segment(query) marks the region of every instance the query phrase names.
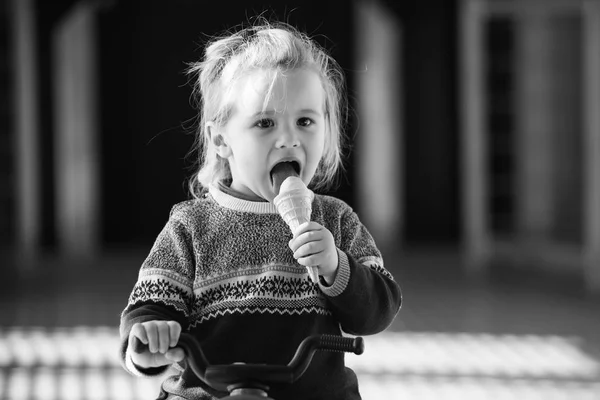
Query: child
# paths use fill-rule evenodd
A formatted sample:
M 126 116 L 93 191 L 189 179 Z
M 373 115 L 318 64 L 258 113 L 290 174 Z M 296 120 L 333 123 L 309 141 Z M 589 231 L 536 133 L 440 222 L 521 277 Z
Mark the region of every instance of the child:
M 126 369 L 135 375 L 150 376 L 165 373 L 172 363 L 180 372 L 164 380 L 159 399 L 211 399 L 225 396 L 201 382 L 185 364 L 183 350 L 175 346 L 182 330 L 197 337 L 210 364 L 249 363 L 288 364 L 301 340 L 314 333 L 370 335 L 389 327 L 401 305 L 400 288 L 386 268 L 371 236 L 350 207 L 336 198 L 317 194 L 313 200 L 311 222 L 302 225 L 294 237 L 272 203 L 276 194 L 270 173 L 278 162 L 292 162 L 303 182 L 315 190 L 329 187 L 341 163 L 344 76 L 338 64 L 307 36 L 288 25 L 264 23 L 213 41 L 206 48 L 203 61 L 191 65 L 189 72 L 195 77 L 194 92 L 199 98 L 200 118 L 198 137 L 201 166 L 189 184 L 194 199 L 176 205 L 145 261 L 121 319 L 121 355 Z M 349 400 L 360 399 L 356 374 L 345 366 L 343 353 L 318 352 L 303 377 L 292 386 L 270 391 L 270 397 L 283 400 L 306 399 Z M 129 350 L 134 337 L 149 345 L 149 351 L 139 354 Z M 317 266 L 321 281 L 311 282 L 306 266 Z

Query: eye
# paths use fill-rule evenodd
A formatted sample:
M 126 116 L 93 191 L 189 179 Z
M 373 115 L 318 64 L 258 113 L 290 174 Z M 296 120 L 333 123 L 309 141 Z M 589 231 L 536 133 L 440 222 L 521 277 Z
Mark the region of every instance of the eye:
M 255 125 L 257 127 L 263 129 L 270 128 L 274 126 L 274 122 L 272 119 L 264 118 L 259 120 L 258 120 Z
M 313 120 L 309 118 L 303 117 L 298 120 L 297 123 L 298 126 L 307 127 L 313 124 L 314 122 Z

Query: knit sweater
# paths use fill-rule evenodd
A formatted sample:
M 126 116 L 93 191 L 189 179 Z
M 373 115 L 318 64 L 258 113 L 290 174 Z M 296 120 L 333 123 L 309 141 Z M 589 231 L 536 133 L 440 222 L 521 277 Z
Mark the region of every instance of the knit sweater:
M 198 339 L 210 364 L 226 364 L 238 362 L 287 365 L 299 344 L 307 336 L 318 333 L 368 335 L 382 331 L 393 321 L 401 305 L 401 289 L 384 266 L 382 257 L 372 237 L 351 208 L 341 200 L 326 195 L 315 195 L 311 219 L 326 227 L 333 235 L 338 254 L 338 269 L 334 282 L 329 286 L 311 281 L 305 267 L 296 262 L 288 245 L 292 234 L 271 203 L 249 201 L 230 195 L 216 186 L 210 186 L 201 198 L 180 203 L 173 207 L 168 220 L 142 265 L 128 303 L 121 316 L 121 356 L 125 368 L 133 374 L 142 376 L 165 374 L 161 395 L 172 394 L 187 399 L 213 399 L 227 395 L 211 388 L 198 379 L 184 361 L 172 368 L 139 369 L 131 361 L 127 348 L 129 334 L 133 324 L 151 320 L 175 320 Z M 291 386 L 272 389 L 269 393 L 275 399 L 360 400 L 356 375 L 344 365 L 344 353 L 317 352 L 304 376 Z M 174 371 L 175 375 L 165 376 Z

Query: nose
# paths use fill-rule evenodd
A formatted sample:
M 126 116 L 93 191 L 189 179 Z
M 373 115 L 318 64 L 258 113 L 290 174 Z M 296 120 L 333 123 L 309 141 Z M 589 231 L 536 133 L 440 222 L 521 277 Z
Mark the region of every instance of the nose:
M 299 136 L 297 132 L 293 128 L 287 127 L 283 127 L 278 133 L 276 144 L 276 148 L 294 148 L 300 146 Z

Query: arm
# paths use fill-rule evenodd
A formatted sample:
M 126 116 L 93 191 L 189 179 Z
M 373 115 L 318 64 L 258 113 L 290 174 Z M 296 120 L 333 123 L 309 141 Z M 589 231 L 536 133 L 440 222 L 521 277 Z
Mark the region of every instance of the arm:
M 329 286 L 325 282 L 321 282 L 320 286 L 343 330 L 348 333 L 365 335 L 377 333 L 387 328 L 393 321 L 401 306 L 402 298 L 400 287 L 391 274 L 383 266 L 383 260 L 372 237 L 354 212 L 349 210 L 341 216 L 339 237 L 337 241 L 338 267 L 334 282 Z
M 171 363 L 181 361 L 184 355 L 180 348 L 175 347 L 181 332 L 182 323 L 178 312 L 170 311 L 169 307 L 146 305 L 138 308 L 126 316 L 122 316 L 120 329 L 121 337 L 121 354 L 122 364 L 128 372 L 138 376 L 151 376 L 163 373 Z M 149 346 L 147 351 L 138 354 L 131 352 L 131 347 L 134 337 Z
M 320 283 L 321 290 L 326 295 L 335 316 L 344 331 L 351 334 L 363 335 L 374 334 L 382 331 L 390 325 L 400 309 L 402 298 L 399 285 L 395 282 L 387 270 L 373 264 L 369 266 L 362 263 L 338 249 L 339 266 L 335 280 L 331 286 Z
M 128 351 L 129 336 L 134 325 L 151 321 L 176 321 L 184 330 L 187 326 L 187 321 L 192 309 L 193 293 L 192 289 L 195 267 L 190 234 L 180 219 L 172 213 L 170 219 L 157 238 L 154 245 L 142 266 L 136 283 L 130 296 L 128 304 L 121 316 L 120 326 L 121 348 L 121 357 L 125 368 L 130 372 L 137 375 L 152 375 L 160 373 L 167 369 L 167 366 L 148 369 L 137 368 L 131 360 L 131 355 Z

